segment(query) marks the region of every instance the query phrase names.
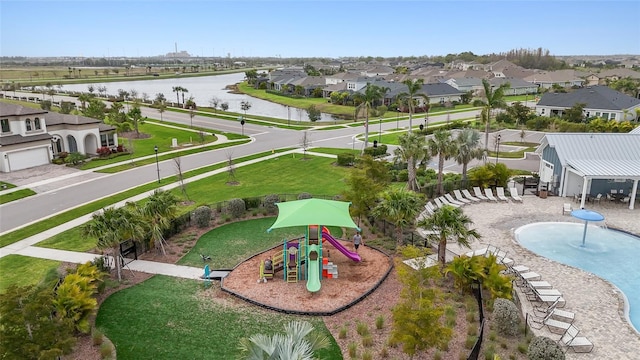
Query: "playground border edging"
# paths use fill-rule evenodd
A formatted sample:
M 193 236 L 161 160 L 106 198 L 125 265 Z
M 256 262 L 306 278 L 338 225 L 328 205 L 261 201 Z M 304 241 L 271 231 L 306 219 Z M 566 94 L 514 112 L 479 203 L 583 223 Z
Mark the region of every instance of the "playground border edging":
M 348 309 L 363 300 L 377 289 L 388 277 L 394 267 L 393 260 L 390 255 L 376 247 L 367 246 L 385 255 L 389 261 L 390 266 L 380 280 L 366 292 L 348 304 L 333 310 L 327 312 L 315 311 L 299 311 L 280 308 L 264 304 L 252 299 L 250 299 L 233 291 L 229 290 L 224 287 L 224 278 L 220 280 L 221 282 L 221 290 L 251 304 L 270 310 L 287 314 L 313 316 L 329 316 L 334 315 Z M 245 260 L 245 262 L 265 252 L 264 251 L 261 253 L 255 254 Z M 235 268 L 244 262 L 244 261 L 233 267 Z

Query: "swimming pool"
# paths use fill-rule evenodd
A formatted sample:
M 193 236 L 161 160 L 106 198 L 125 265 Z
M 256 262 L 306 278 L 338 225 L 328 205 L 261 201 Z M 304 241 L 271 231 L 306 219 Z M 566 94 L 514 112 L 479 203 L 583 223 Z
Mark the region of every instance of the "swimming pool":
M 629 304 L 628 314 L 630 322 L 636 330 L 640 331 L 640 267 L 637 262 L 640 257 L 640 238 L 623 232 L 603 228 L 593 225 L 589 225 L 586 233 L 585 246 L 582 243 L 584 224 L 547 222 L 549 223 L 534 223 L 520 227 L 515 232 L 516 240 L 526 248 L 541 256 L 593 273 L 617 286 L 625 295 Z

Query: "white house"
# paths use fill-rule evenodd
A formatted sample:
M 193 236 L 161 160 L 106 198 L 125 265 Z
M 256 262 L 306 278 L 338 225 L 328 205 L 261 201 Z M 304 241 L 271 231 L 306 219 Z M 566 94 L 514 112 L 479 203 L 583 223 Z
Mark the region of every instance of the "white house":
M 61 152 L 77 152 L 88 155 L 95 155 L 100 147 L 116 148 L 118 143 L 117 135 L 113 127 L 105 124 L 100 120 L 77 115 L 67 115 L 0 102 L 0 122 L 1 126 L 0 141 L 0 171 L 9 172 L 47 164 Z
M 577 89 L 568 93 L 545 93 L 536 105 L 535 111 L 540 116 L 561 116 L 565 110 L 570 108 L 579 103 L 585 104 L 583 109 L 585 117 L 599 117 L 606 120 L 629 121 L 638 121 L 638 115 L 635 110 L 640 109 L 640 99 L 637 99 L 612 89 L 606 86 L 594 86 Z

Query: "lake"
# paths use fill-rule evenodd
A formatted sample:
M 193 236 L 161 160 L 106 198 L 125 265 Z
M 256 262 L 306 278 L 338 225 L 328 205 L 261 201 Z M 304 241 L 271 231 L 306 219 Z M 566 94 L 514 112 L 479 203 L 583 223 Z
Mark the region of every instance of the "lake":
M 248 101 L 251 105 L 250 109 L 245 112 L 249 115 L 259 115 L 295 121 L 309 121 L 307 110 L 290 107 L 255 98 L 247 95 L 230 93 L 225 87 L 228 85 L 232 85 L 243 81 L 245 77 L 244 72 L 212 76 L 192 77 L 152 80 L 112 82 L 87 84 L 71 84 L 62 86 L 63 91 L 88 92 L 88 85 L 93 85 L 96 89 L 100 86 L 106 87 L 108 94 L 116 96 L 119 89 L 130 92 L 133 90 L 137 91 L 138 97 L 142 97 L 145 92 L 152 101 L 158 93 L 163 93 L 168 101 L 177 102 L 177 96 L 171 89 L 176 86 L 180 86 L 189 90 L 185 95 L 185 100 L 192 96 L 198 106 L 211 106 L 210 102 L 213 97 L 219 98 L 219 105 L 225 102 L 229 105 L 228 111 L 240 113 L 244 112 L 241 108 L 241 101 Z M 332 115 L 324 113 L 321 116 L 321 121 L 334 121 Z M 180 94 L 180 102 L 183 99 Z

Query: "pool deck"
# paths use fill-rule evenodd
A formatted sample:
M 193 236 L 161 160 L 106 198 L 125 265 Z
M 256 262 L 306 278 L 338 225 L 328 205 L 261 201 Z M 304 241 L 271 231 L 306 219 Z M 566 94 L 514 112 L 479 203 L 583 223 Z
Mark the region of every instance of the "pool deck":
M 482 239 L 471 244 L 473 250 L 492 244 L 508 252 L 508 257 L 515 260 L 516 265 L 524 265 L 542 276 L 542 280 L 547 281 L 562 293 L 567 305 L 562 309 L 575 312 L 575 325 L 580 331 L 579 336 L 586 336 L 594 345 L 592 353 L 575 353 L 569 350 L 566 359 L 640 359 L 640 336 L 627 321 L 624 314 L 624 300 L 616 287 L 595 275 L 539 256 L 521 246 L 515 241 L 513 233 L 520 226 L 536 222 L 565 222 L 584 223 L 578 219 L 562 214 L 563 203 L 571 203 L 573 208 L 580 206 L 568 198 L 550 197 L 543 199 L 531 195 L 523 197 L 524 203 L 486 202 L 464 206 L 464 213 L 471 217 L 474 223 L 473 227 L 482 235 Z M 629 210 L 627 206 L 604 203 L 590 208 L 588 203 L 586 208 L 602 213 L 605 217 L 604 223 L 610 228 L 616 228 L 640 235 L 640 209 Z M 561 335 L 553 334 L 544 326 L 541 330 L 532 329 L 536 335 L 549 337 L 557 341 Z M 521 293 L 522 312 L 531 312 L 532 306 Z M 628 274 L 632 276 L 640 276 L 640 269 L 637 274 Z M 452 250 L 457 252 L 456 247 L 452 246 Z

